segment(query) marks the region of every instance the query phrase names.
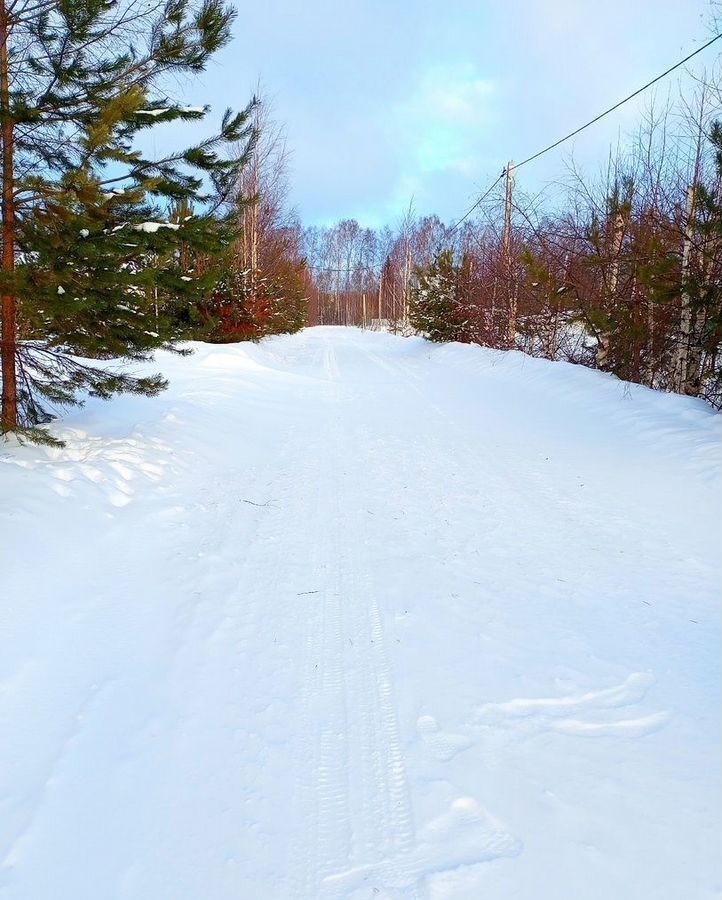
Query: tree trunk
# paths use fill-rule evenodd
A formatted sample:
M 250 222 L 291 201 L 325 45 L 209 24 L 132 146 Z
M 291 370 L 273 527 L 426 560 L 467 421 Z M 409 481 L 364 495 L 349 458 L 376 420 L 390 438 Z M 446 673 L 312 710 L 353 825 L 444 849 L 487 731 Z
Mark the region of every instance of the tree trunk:
M 647 356 L 645 364 L 643 383 L 648 387 L 653 388 L 655 377 L 655 309 L 654 302 L 649 298 L 647 298 Z
M 632 344 L 631 381 L 638 384 L 642 383 L 642 349 L 640 337 L 641 323 L 641 303 L 636 276 L 634 276 L 631 288 L 632 324 L 633 337 Z
M 614 308 L 619 278 L 620 256 L 624 234 L 625 222 L 622 214 L 617 212 L 614 218 L 612 242 L 611 264 L 606 292 L 608 307 Z M 597 368 L 605 370 L 609 363 L 609 357 L 611 334 L 603 331 L 599 336 L 599 341 L 596 354 Z
M 496 330 L 495 326 L 496 312 L 496 304 L 498 280 L 498 276 L 495 274 L 494 276 L 492 289 L 491 302 L 488 325 L 488 346 L 492 347 L 496 347 L 497 343 L 496 338 Z
M 384 270 L 382 267 L 380 275 L 378 294 L 378 320 L 377 327 L 381 327 L 380 325 L 382 317 L 382 297 L 384 285 Z
M 403 285 L 403 295 L 402 300 L 403 304 L 402 315 L 402 333 L 408 329 L 408 300 L 409 286 L 411 274 L 411 251 L 410 242 L 407 236 L 406 240 Z
M 2 114 L 2 255 L 0 264 L 5 278 L 14 272 L 14 245 L 15 233 L 14 186 L 13 156 L 14 126 L 9 117 L 10 105 L 7 40 L 8 36 L 7 10 L 5 0 L 0 0 L 0 110 Z M 16 363 L 17 342 L 16 321 L 16 298 L 9 288 L 3 295 L 0 314 L 2 339 L 0 343 L 0 352 L 2 376 L 2 401 L 1 430 L 7 432 L 16 430 L 18 425 L 17 408 L 17 386 Z
M 692 185 L 688 188 L 685 230 L 683 245 L 681 277 L 683 281 L 683 288 L 681 298 L 680 331 L 678 346 L 675 363 L 675 389 L 681 393 L 690 393 L 693 388 L 690 377 L 690 346 L 694 327 L 691 299 L 684 283 L 688 277 L 691 263 L 691 252 L 694 224 L 696 178 Z

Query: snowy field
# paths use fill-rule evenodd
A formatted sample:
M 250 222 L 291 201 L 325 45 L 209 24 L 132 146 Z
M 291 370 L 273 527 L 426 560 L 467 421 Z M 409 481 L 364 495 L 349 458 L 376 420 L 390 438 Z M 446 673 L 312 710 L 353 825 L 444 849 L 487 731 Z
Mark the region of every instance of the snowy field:
M 56 425 L 66 450 L 0 445 L 2 564 L 0 619 L 0 893 L 4 900 L 618 900 L 703 900 L 722 896 L 719 850 L 720 568 L 720 418 L 698 401 L 657 394 L 582 368 L 484 350 L 344 329 L 319 328 L 253 345 L 197 348 L 191 359 L 159 354 L 158 366 L 172 381 L 163 397 L 91 402 Z

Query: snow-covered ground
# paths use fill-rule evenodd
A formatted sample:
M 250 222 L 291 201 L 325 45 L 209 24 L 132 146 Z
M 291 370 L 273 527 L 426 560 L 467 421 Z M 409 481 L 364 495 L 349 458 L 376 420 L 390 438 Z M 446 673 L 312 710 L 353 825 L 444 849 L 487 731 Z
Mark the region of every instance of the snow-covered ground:
M 419 339 L 318 327 L 256 346 L 197 347 L 193 358 L 158 357 L 172 387 L 159 399 L 121 398 L 71 413 L 55 429 L 68 442 L 65 450 L 0 445 L 2 564 L 0 619 L 0 896 L 9 900 L 597 900 L 699 900 L 720 896 L 719 783 L 720 417 L 696 401 L 649 392 L 581 368 L 455 345 L 435 348 Z

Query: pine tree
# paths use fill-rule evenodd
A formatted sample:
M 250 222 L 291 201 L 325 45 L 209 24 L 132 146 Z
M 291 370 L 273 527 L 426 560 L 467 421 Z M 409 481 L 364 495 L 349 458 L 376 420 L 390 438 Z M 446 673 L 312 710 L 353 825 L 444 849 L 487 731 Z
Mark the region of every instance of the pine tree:
M 218 133 L 189 148 L 152 160 L 135 147 L 139 135 L 161 122 L 201 120 L 208 110 L 177 105 L 162 92 L 162 80 L 169 74 L 201 72 L 211 55 L 229 40 L 234 11 L 221 0 L 168 0 L 163 8 L 144 11 L 132 0 L 19 0 L 11 6 L 0 0 L 0 123 L 2 127 L 2 365 L 3 387 L 2 431 L 24 431 L 37 440 L 44 435 L 36 427 L 49 419 L 52 405 L 77 403 L 79 391 L 106 398 L 118 390 L 154 394 L 165 385 L 160 375 L 140 378 L 95 362 L 104 359 L 146 360 L 152 350 L 180 336 L 182 319 L 166 314 L 168 301 L 192 305 L 211 292 L 214 273 L 188 273 L 182 248 L 220 252 L 230 237 L 231 221 L 222 211 L 248 153 L 227 157 L 226 146 L 253 143 L 250 108 L 240 113 L 225 112 Z M 172 205 L 194 203 L 201 212 L 171 219 Z
M 411 326 L 432 341 L 439 342 L 453 341 L 461 338 L 461 322 L 458 315 L 457 295 L 459 284 L 459 272 L 455 266 L 451 249 L 437 252 L 429 267 L 416 270 L 417 283 L 410 289 L 409 319 Z

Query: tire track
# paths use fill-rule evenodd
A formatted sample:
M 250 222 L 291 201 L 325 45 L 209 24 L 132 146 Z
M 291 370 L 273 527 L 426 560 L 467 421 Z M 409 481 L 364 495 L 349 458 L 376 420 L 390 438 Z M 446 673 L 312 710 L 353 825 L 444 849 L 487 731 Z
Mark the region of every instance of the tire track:
M 333 709 L 334 723 L 327 723 L 319 749 L 318 785 L 320 813 L 332 817 L 319 828 L 320 855 L 326 857 L 318 869 L 317 893 L 306 898 L 343 896 L 346 888 L 344 873 L 360 868 L 368 870 L 377 890 L 383 889 L 383 881 L 406 882 L 405 898 L 421 900 L 424 890 L 402 871 L 404 858 L 416 844 L 410 796 L 393 691 L 393 681 L 385 644 L 381 613 L 366 561 L 357 548 L 369 545 L 365 537 L 366 522 L 349 505 L 341 467 L 363 449 L 353 444 L 353 436 L 343 432 L 333 412 L 328 418 L 325 469 L 332 506 L 327 522 L 331 522 L 330 565 L 335 567 L 334 585 L 324 599 L 325 607 L 323 643 L 333 674 L 324 694 Z M 324 360 L 331 404 L 351 402 L 355 399 L 341 380 L 342 374 L 332 345 L 327 345 Z M 342 854 L 339 843 L 328 843 L 328 834 L 344 835 L 346 843 Z M 328 765 L 329 750 L 335 754 L 335 767 Z M 343 732 L 345 740 L 331 740 L 330 735 Z M 339 665 L 344 676 L 337 675 Z

